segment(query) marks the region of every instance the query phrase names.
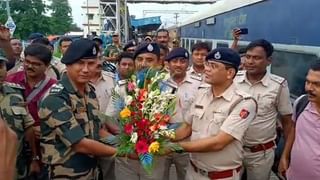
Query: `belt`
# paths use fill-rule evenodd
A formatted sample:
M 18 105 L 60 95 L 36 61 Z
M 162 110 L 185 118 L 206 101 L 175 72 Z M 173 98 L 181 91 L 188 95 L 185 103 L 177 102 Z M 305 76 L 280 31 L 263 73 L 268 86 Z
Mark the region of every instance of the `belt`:
M 249 147 L 244 147 L 249 149 L 251 149 L 249 150 L 253 153 L 267 150 L 273 148 L 275 146 L 275 142 L 274 141 L 270 141 L 264 144 L 260 144 L 255 146 Z
M 210 172 L 203 170 L 199 168 L 190 160 L 190 162 L 195 172 L 200 173 L 201 175 L 209 177 L 212 180 L 219 179 L 228 178 L 233 176 L 233 171 L 236 170 L 238 173 L 241 169 L 241 166 L 240 166 L 235 169 L 233 169 L 221 171 L 210 171 Z

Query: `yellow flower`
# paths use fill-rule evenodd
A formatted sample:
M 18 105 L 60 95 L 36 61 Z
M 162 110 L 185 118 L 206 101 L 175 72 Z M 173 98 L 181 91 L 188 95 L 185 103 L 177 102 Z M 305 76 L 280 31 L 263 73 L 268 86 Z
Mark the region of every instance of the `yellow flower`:
M 127 107 L 123 109 L 120 113 L 120 117 L 122 118 L 126 118 L 131 116 L 131 112 Z
M 149 145 L 148 152 L 151 153 L 155 153 L 159 152 L 160 145 L 159 142 L 156 141 L 154 142 Z

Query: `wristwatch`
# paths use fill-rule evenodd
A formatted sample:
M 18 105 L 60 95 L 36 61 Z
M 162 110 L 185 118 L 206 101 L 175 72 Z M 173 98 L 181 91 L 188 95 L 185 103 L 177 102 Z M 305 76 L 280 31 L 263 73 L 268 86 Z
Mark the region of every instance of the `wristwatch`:
M 32 160 L 33 161 L 39 161 L 40 159 L 41 158 L 37 155 L 33 157 Z

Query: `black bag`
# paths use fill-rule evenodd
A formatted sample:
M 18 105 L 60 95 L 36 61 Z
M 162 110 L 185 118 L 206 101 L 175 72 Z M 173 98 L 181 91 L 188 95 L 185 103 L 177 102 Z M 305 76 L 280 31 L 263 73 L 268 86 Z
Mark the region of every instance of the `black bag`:
M 305 94 L 301 96 L 296 105 L 294 111 L 295 109 L 296 116 L 296 120 L 295 120 L 297 123 L 298 118 L 304 110 L 308 104 L 309 103 L 308 96 Z

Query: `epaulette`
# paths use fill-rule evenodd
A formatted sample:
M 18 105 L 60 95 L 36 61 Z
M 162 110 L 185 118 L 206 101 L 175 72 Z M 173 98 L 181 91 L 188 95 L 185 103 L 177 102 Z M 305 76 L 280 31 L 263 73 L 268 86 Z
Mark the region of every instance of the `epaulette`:
M 199 89 L 204 89 L 211 88 L 211 85 L 207 83 L 204 82 L 200 84 L 198 88 Z
M 115 78 L 115 74 L 111 72 L 103 71 L 102 70 L 102 75 L 107 76 L 113 78 Z
M 234 92 L 237 94 L 241 96 L 242 97 L 244 98 L 242 99 L 253 99 L 252 95 L 250 95 L 250 94 L 245 92 L 238 89 Z
M 198 81 L 202 81 L 203 80 L 202 76 L 193 74 L 190 74 L 190 78 Z
M 51 93 L 49 94 L 54 94 L 62 92 L 62 91 L 64 88 L 62 84 L 58 83 L 56 84 L 54 84 L 51 88 L 49 92 Z
M 282 84 L 286 81 L 285 78 L 272 74 L 270 74 L 270 79 L 282 85 Z
M 117 82 L 119 86 L 121 86 L 127 84 L 127 80 L 120 80 Z
M 90 81 L 88 84 L 89 88 L 91 91 L 95 91 L 96 90 L 94 84 L 93 85 Z
M 244 76 L 246 72 L 245 70 L 241 70 L 237 72 L 236 76 Z
M 24 90 L 26 88 L 18 84 L 10 82 L 4 82 L 4 85 L 6 85 L 12 88 L 16 89 L 20 89 Z

